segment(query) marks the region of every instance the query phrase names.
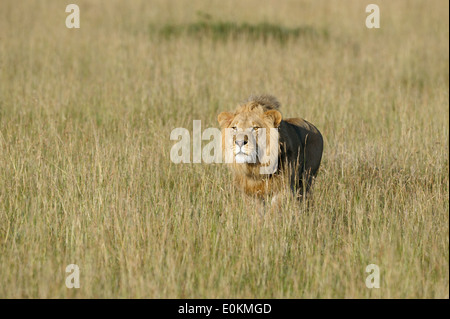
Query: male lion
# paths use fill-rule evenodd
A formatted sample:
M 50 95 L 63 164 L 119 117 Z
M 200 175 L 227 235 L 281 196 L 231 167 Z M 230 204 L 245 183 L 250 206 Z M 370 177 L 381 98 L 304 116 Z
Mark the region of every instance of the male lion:
M 316 174 L 320 164 L 323 150 L 323 139 L 321 134 L 315 126 L 305 120 L 298 118 L 283 119 L 279 110 L 280 104 L 275 97 L 268 95 L 252 96 L 243 104 L 239 105 L 234 113 L 223 112 L 218 115 L 218 121 L 222 130 L 222 142 L 224 153 L 233 155 L 232 165 L 236 183 L 246 194 L 254 196 L 263 200 L 268 196 L 273 196 L 272 203 L 280 192 L 288 185 L 296 197 L 300 198 L 306 195 Z M 261 168 L 268 165 L 261 158 L 261 142 L 262 138 L 261 131 L 265 131 L 264 147 L 266 155 L 276 152 L 277 166 L 271 173 L 261 173 Z M 269 141 L 271 136 L 277 139 L 272 139 L 272 146 Z M 278 143 L 273 142 L 278 139 Z

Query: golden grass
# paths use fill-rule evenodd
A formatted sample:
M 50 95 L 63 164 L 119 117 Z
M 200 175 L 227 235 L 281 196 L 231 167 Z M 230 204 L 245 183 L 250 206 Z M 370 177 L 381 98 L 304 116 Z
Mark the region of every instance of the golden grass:
M 449 298 L 449 90 L 448 1 L 376 1 L 381 10 L 381 30 L 368 30 L 365 25 L 365 3 L 360 1 L 154 1 L 76 1 L 81 10 L 81 30 L 65 28 L 65 5 L 59 1 L 0 1 L 0 298 L 55 298 L 126 297 L 175 298 Z M 280 99 L 284 116 L 300 116 L 312 122 L 322 131 L 326 142 L 322 165 L 310 204 L 286 202 L 281 213 L 258 220 L 253 207 L 231 186 L 229 173 L 223 165 L 171 164 L 169 131 L 179 126 L 191 129 L 193 119 L 201 120 L 204 128 L 215 126 L 218 112 L 235 108 L 235 104 L 252 93 L 269 92 Z M 152 31 L 155 26 L 197 24 L 199 12 L 235 25 L 266 23 L 288 29 L 307 28 L 328 36 L 292 36 L 282 43 L 272 36 L 262 40 L 243 33 L 218 40 L 205 33 L 164 37 Z M 365 267 L 373 262 L 381 268 L 381 289 L 370 289 L 365 287 Z M 81 289 L 65 288 L 65 267 L 72 262 L 80 266 Z

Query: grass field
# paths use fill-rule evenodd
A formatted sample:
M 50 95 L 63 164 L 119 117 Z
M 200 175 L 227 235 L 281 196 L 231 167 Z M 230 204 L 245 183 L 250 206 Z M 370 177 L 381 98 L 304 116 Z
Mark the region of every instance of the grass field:
M 366 29 L 366 6 L 370 1 L 161 1 L 76 1 L 81 11 L 81 29 L 66 29 L 65 3 L 60 1 L 0 1 L 0 298 L 406 298 L 449 298 L 449 5 L 447 1 L 376 1 L 381 11 L 381 29 Z M 223 164 L 173 164 L 170 160 L 170 132 L 177 127 L 192 129 L 192 120 L 202 120 L 202 128 L 217 127 L 216 117 L 220 111 L 231 110 L 251 93 L 271 93 L 279 98 L 284 117 L 303 117 L 316 125 L 324 136 L 326 149 L 310 202 L 286 202 L 280 212 L 259 220 L 252 205 L 231 185 L 231 174 Z M 68 289 L 65 285 L 67 264 L 77 264 L 80 269 L 80 289 Z M 365 267 L 373 263 L 380 267 L 380 289 L 367 289 Z

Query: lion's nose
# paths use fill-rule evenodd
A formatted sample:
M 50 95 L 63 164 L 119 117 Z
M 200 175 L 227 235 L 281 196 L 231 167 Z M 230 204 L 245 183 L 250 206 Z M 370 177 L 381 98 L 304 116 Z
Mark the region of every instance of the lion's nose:
M 242 146 L 247 144 L 248 142 L 248 140 L 237 140 L 235 141 L 236 145 L 238 145 L 239 147 L 243 147 Z

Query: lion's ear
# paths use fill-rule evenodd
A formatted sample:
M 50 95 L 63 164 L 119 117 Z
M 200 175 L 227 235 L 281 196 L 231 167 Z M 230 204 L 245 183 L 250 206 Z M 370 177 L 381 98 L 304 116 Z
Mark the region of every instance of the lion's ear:
M 280 125 L 282 118 L 282 116 L 280 112 L 276 110 L 269 110 L 264 113 L 265 118 L 272 122 L 273 122 L 274 127 L 276 127 L 276 128 Z
M 234 117 L 234 114 L 229 112 L 223 112 L 219 114 L 217 120 L 218 118 L 219 125 L 223 128 L 227 127 L 229 126 L 231 122 Z

